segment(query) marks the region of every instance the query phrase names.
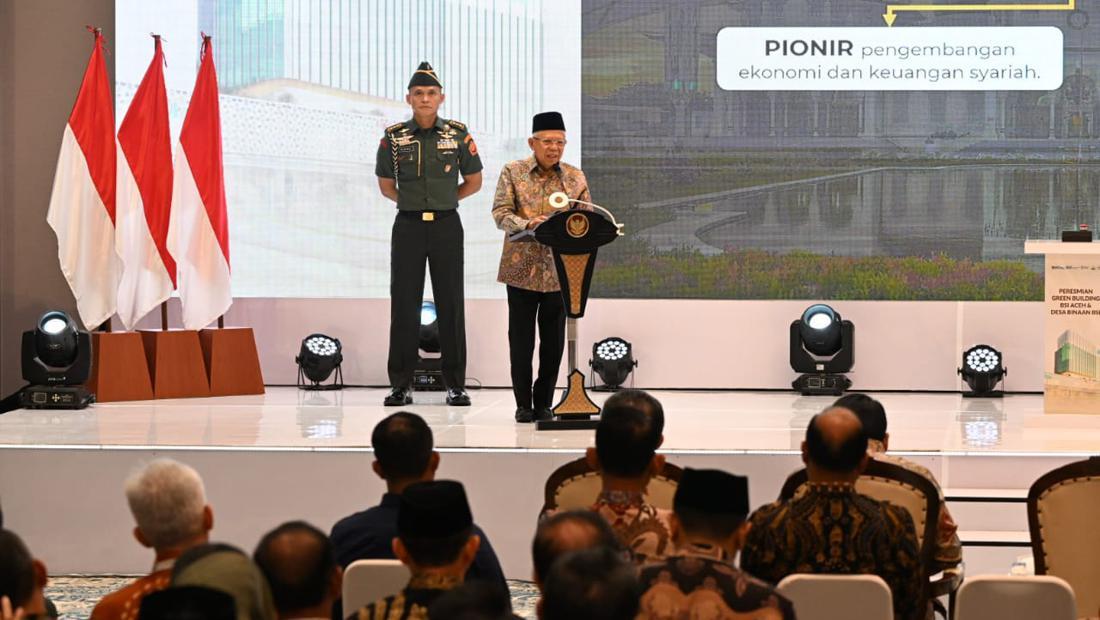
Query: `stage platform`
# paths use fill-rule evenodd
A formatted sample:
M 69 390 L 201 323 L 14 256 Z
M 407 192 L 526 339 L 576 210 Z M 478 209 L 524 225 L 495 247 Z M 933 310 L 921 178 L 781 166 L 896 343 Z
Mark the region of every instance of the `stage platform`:
M 145 572 L 151 559 L 132 538 L 132 523 L 122 492 L 123 479 L 141 462 L 163 454 L 190 463 L 202 473 L 215 514 L 214 538 L 251 549 L 264 532 L 285 520 L 303 518 L 327 530 L 339 518 L 377 503 L 384 487 L 371 471 L 370 432 L 378 420 L 397 409 L 381 406 L 385 389 L 347 389 L 341 392 L 308 392 L 273 386 L 266 395 L 104 404 L 81 411 L 16 411 L 0 417 L 0 494 L 6 525 L 21 534 L 55 574 Z M 961 530 L 969 573 L 1007 572 L 1014 558 L 1029 553 L 1024 498 L 1031 482 L 1054 467 L 1100 452 L 1100 416 L 1044 415 L 1039 395 L 1018 395 L 997 399 L 968 399 L 956 394 L 878 393 L 890 416 L 890 449 L 924 464 L 940 478 Z M 536 431 L 532 425 L 516 425 L 510 389 L 471 390 L 471 408 L 446 407 L 442 393 L 417 392 L 409 409 L 423 415 L 434 430 L 437 447 L 443 454 L 440 475 L 465 482 L 477 521 L 486 531 L 510 578 L 530 577 L 529 546 L 547 475 L 558 466 L 581 456 L 593 442 L 592 431 Z M 800 467 L 799 448 L 808 419 L 832 401 L 830 397 L 801 397 L 791 392 L 714 392 L 656 391 L 668 417 L 662 450 L 676 465 L 718 467 L 749 476 L 753 507 L 774 499 L 788 473 Z

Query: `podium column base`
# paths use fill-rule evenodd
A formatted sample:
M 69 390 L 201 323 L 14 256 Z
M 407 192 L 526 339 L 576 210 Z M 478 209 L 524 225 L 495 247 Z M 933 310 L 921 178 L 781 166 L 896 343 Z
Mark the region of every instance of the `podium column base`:
M 87 389 L 94 394 L 97 402 L 115 402 L 153 399 L 154 395 L 142 337 L 137 332 L 93 332 L 92 337 L 94 357 L 90 376 L 86 384 Z
M 265 389 L 252 328 L 222 328 L 220 329 L 203 329 L 198 333 L 206 369 L 210 396 L 247 395 L 265 394 Z
M 149 330 L 139 332 L 144 342 L 146 356 L 150 373 L 152 377 L 154 397 L 158 399 L 177 398 L 206 397 L 211 394 L 202 350 L 197 330 Z

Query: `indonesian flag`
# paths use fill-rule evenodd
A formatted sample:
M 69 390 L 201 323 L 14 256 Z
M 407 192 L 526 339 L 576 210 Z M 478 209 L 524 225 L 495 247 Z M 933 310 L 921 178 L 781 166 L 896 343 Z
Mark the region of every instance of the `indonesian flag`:
M 58 239 L 58 255 L 61 268 L 75 297 L 81 321 L 91 329 L 107 321 L 115 311 L 121 266 L 114 249 L 115 231 L 116 151 L 113 106 L 103 53 L 103 39 L 99 30 L 94 30 L 93 50 L 74 106 L 63 135 L 47 218 Z
M 169 298 L 175 287 L 176 265 L 167 247 L 173 180 L 169 118 L 164 76 L 164 57 L 159 36 L 155 36 L 154 56 L 118 132 L 119 145 L 116 249 L 123 262 L 123 272 L 118 294 L 118 314 L 126 329 L 132 329 L 142 317 Z
M 210 36 L 203 35 L 200 67 L 175 154 L 175 180 L 172 198 L 169 250 L 178 259 L 179 291 L 182 307 L 182 322 L 186 329 L 202 329 L 227 311 L 232 302 L 230 275 L 228 224 L 224 184 L 221 131 L 217 81 Z

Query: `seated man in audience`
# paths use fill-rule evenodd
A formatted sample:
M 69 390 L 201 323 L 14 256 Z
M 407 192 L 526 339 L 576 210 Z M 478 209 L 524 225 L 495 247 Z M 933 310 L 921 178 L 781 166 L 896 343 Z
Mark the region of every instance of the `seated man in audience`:
M 277 617 L 274 602 L 269 583 L 257 565 L 239 548 L 223 543 L 210 543 L 193 547 L 180 555 L 172 571 L 171 588 L 193 586 L 221 591 L 233 598 L 238 620 L 269 620 Z
M 476 555 L 480 540 L 474 529 L 472 517 L 464 488 L 460 482 L 444 480 L 418 483 L 408 486 L 401 495 L 397 526 L 397 537 L 392 543 L 395 554 L 411 571 L 410 581 L 401 592 L 369 604 L 347 617 L 362 620 L 394 620 L 427 618 L 427 609 L 444 593 L 461 585 Z
M 638 612 L 640 591 L 635 568 L 619 554 L 604 546 L 567 553 L 554 563 L 547 575 L 542 597 L 537 606 L 539 620 L 634 620 Z
M 913 522 L 906 509 L 856 493 L 854 485 L 867 461 L 867 439 L 858 418 L 848 409 L 831 407 L 810 420 L 802 450 L 809 480 L 805 492 L 788 501 L 781 500 L 761 507 L 750 517 L 750 528 L 742 554 L 741 569 L 773 584 L 794 573 L 847 574 L 874 574 L 882 578 L 892 591 L 895 616 L 900 619 L 917 618 L 923 609 L 923 578 Z
M 602 517 L 590 511 L 574 510 L 555 514 L 539 523 L 532 544 L 532 553 L 535 583 L 541 592 L 546 577 L 554 561 L 568 552 L 599 547 L 606 547 L 618 553 L 625 551 L 616 534 Z
M 513 615 L 509 591 L 502 591 L 493 584 L 482 581 L 471 581 L 446 592 L 431 605 L 428 611 L 428 618 L 444 620 L 517 620 L 519 616 Z
M 602 489 L 592 509 L 606 519 L 623 543 L 634 556 L 638 565 L 661 560 L 671 551 L 671 538 L 668 525 L 671 511 L 657 508 L 645 500 L 645 493 L 650 479 L 663 470 L 664 457 L 655 453 L 663 440 L 664 415 L 660 403 L 649 394 L 639 390 L 624 390 L 606 400 L 596 431 L 595 447 L 587 450 L 588 463 L 602 475 Z
M 396 535 L 400 499 L 404 490 L 413 483 L 433 480 L 440 461 L 440 455 L 433 450 L 433 438 L 431 430 L 420 416 L 412 413 L 399 412 L 385 418 L 374 427 L 371 440 L 375 456 L 372 466 L 374 473 L 385 480 L 387 489 L 378 506 L 351 515 L 336 523 L 331 534 L 337 561 L 344 570 L 354 561 L 360 559 L 395 559 L 392 540 Z M 482 541 L 466 578 L 486 580 L 503 589 L 507 589 L 503 573 L 495 553 L 483 531 L 474 524 L 474 532 Z
M 847 408 L 858 417 L 868 438 L 868 451 L 873 459 L 897 465 L 928 479 L 937 488 L 941 507 L 937 525 L 937 550 L 935 558 L 937 565 L 932 569 L 937 571 L 958 565 L 962 558 L 961 542 L 957 534 L 957 526 L 947 507 L 941 487 L 928 469 L 908 459 L 888 454 L 889 442 L 886 413 L 881 403 L 868 395 L 855 393 L 843 396 L 835 402 L 834 406 Z
M 134 473 L 125 483 L 125 494 L 136 525 L 132 534 L 142 546 L 153 549 L 156 555 L 150 574 L 113 593 L 106 595 L 95 607 L 90 616 L 92 620 L 125 620 L 137 617 L 142 596 L 168 587 L 174 562 L 187 549 L 206 543 L 213 524 L 213 513 L 206 501 L 203 481 L 197 472 L 189 466 L 170 459 L 156 459 Z
M 44 591 L 47 580 L 47 571 L 43 563 L 33 557 L 24 543 L 16 534 L 8 530 L 0 529 L 0 607 L 3 618 L 50 618 Z
M 255 550 L 253 558 L 270 585 L 275 606 L 280 620 L 330 617 L 333 605 L 341 596 L 342 571 L 336 562 L 332 545 L 328 537 L 321 531 L 309 524 L 301 521 L 292 521 L 281 525 L 264 536 Z
M 684 473 L 675 493 L 672 532 L 677 551 L 664 562 L 644 568 L 640 577 L 641 586 L 647 589 L 641 600 L 639 620 L 699 617 L 704 610 L 723 618 L 750 617 L 759 620 L 793 620 L 795 616 L 792 604 L 768 585 L 735 568 L 733 563 L 749 528 L 745 520 L 749 512 L 748 479 L 716 470 L 697 470 L 688 468 Z

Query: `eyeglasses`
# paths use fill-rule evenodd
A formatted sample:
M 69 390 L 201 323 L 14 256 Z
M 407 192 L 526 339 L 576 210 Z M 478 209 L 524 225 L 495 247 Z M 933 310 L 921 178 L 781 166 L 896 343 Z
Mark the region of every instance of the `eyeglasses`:
M 546 147 L 556 146 L 560 148 L 565 146 L 567 142 L 563 139 L 541 139 L 536 137 L 532 138 Z

